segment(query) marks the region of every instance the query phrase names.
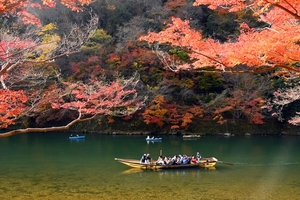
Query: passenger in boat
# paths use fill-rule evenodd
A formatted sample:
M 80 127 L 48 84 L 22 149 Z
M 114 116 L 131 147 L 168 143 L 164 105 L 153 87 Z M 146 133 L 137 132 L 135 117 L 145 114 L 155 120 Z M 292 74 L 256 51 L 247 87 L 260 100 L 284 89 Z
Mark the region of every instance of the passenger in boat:
M 150 139 L 150 138 L 149 134 L 146 139 Z
M 197 162 L 197 160 L 194 155 L 192 155 L 191 160 L 191 164 L 196 164 Z
M 200 161 L 202 157 L 198 151 L 196 156 L 198 163 Z
M 185 164 L 189 164 L 189 160 L 187 156 L 185 154 L 183 157 L 182 163 Z
M 79 137 L 78 133 L 76 136 Z
M 140 162 L 140 164 L 145 164 L 146 160 L 146 154 L 145 154 L 141 157 Z
M 71 134 L 70 137 L 73 137 L 73 134 Z
M 178 165 L 182 164 L 182 156 L 180 155 L 177 156 L 176 164 Z
M 169 159 L 166 155 L 164 158 L 164 161 L 165 165 L 169 165 Z
M 159 156 L 156 162 L 157 165 L 165 165 L 164 161 L 162 156 Z
M 175 165 L 176 163 L 177 156 L 176 155 L 174 156 L 169 158 L 169 165 Z
M 145 164 L 150 164 L 151 163 L 151 159 L 150 154 L 148 154 L 146 155 Z

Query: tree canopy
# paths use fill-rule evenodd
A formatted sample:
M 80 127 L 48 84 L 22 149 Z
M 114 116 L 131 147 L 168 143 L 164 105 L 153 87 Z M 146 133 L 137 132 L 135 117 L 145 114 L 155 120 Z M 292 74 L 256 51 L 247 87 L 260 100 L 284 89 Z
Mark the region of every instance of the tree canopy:
M 75 0 L 77 1 L 71 0 L 44 0 L 40 1 L 28 0 L 6 0 L 0 2 L 0 12 L 1 16 L 3 14 L 9 17 L 10 16 L 15 15 L 15 14 L 21 17 L 23 22 L 26 24 L 30 24 L 41 25 L 39 18 L 30 12 L 30 10 L 35 8 L 42 9 L 52 8 L 56 7 L 56 4 L 59 3 L 64 5 L 72 10 L 77 12 L 82 11 L 83 6 L 91 3 L 94 1 L 88 0 Z
M 299 56 L 300 27 L 298 21 L 300 17 L 299 13 L 300 5 L 298 1 L 271 1 L 266 0 L 244 1 L 236 1 L 224 0 L 218 1 L 198 0 L 193 4 L 196 6 L 205 5 L 209 5 L 209 8 L 221 11 L 235 12 L 244 9 L 251 9 L 255 11 L 254 15 L 258 16 L 259 20 L 268 24 L 268 27 L 263 28 L 251 27 L 245 22 L 240 23 L 240 33 L 238 37 L 230 41 L 222 43 L 211 38 L 204 38 L 201 32 L 191 28 L 189 24 L 189 20 L 183 20 L 173 17 L 172 22 L 165 30 L 158 33 L 151 32 L 146 36 L 140 38 L 150 43 L 160 42 L 158 43 L 168 43 L 174 46 L 178 46 L 187 50 L 193 63 L 184 63 L 172 69 L 176 71 L 183 69 L 195 69 L 202 68 L 213 65 L 216 69 L 224 71 L 232 71 L 232 68 L 238 65 L 245 65 L 249 67 L 252 72 L 261 72 L 277 68 L 282 68 L 299 72 L 295 64 L 299 62 Z
M 100 125 L 104 117 L 108 124 L 127 120 L 131 127 L 143 126 L 153 130 L 193 130 L 198 120 L 216 120 L 220 125 L 231 119 L 245 120 L 249 123 L 262 124 L 268 119 L 278 118 L 283 123 L 288 122 L 294 125 L 300 125 L 298 108 L 299 104 L 299 54 L 300 49 L 299 2 L 294 0 L 260 0 L 238 1 L 225 0 L 167 1 L 156 0 L 143 2 L 138 0 L 56 1 L 44 1 L 18 0 L 0 2 L 1 21 L 0 38 L 0 124 L 2 131 L 13 126 L 18 128 L 0 135 L 0 137 L 29 132 L 44 132 L 69 129 L 75 123 L 90 120 L 101 120 L 94 123 Z

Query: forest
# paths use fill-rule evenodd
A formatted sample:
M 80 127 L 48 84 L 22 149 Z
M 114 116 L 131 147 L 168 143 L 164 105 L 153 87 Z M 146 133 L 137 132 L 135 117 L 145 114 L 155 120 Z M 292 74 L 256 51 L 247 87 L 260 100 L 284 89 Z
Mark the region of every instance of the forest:
M 107 133 L 139 132 L 161 134 L 217 134 L 222 131 L 240 134 L 277 130 L 276 134 L 282 134 L 287 130 L 292 130 L 291 134 L 298 134 L 297 129 L 300 123 L 300 3 L 296 0 L 251 0 L 247 1 L 223 0 L 90 0 L 10 0 L 0 2 L 0 48 L 0 137 L 32 132 L 69 131 Z

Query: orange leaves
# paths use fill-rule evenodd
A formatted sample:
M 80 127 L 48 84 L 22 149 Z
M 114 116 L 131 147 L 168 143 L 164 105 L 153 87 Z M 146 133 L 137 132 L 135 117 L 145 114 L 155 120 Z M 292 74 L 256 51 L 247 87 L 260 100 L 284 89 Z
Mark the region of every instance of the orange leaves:
M 194 117 L 191 113 L 187 113 L 185 114 L 184 115 L 182 121 L 182 125 L 183 127 L 187 127 L 188 124 L 192 123 L 192 118 Z
M 152 123 L 157 125 L 161 128 L 164 124 L 164 119 L 168 113 L 168 110 L 163 107 L 163 103 L 165 103 L 164 96 L 162 95 L 158 95 L 153 99 L 152 104 L 152 105 L 144 111 L 142 115 L 144 119 L 144 122 L 149 125 L 150 124 Z
M 1 89 L 0 92 L 0 127 L 3 128 L 7 128 L 8 125 L 13 124 L 14 124 L 14 120 L 18 118 L 18 116 L 22 113 L 26 106 L 27 98 L 23 91 L 17 91 L 5 90 Z
M 82 6 L 87 5 L 93 2 L 93 0 L 44 0 L 40 3 L 36 3 L 36 1 L 32 0 L 9 0 L 5 1 L 0 1 L 0 14 L 2 14 L 11 15 L 16 14 L 21 17 L 24 23 L 27 24 L 34 24 L 40 26 L 41 26 L 40 21 L 35 15 L 31 14 L 28 10 L 29 7 L 43 9 L 56 7 L 56 2 L 59 2 L 72 10 L 77 12 L 82 11 Z
M 244 9 L 248 9 L 250 8 L 256 11 L 256 15 L 260 15 L 260 14 L 268 12 L 273 9 L 278 9 L 282 10 L 291 16 L 299 19 L 299 12 L 296 11 L 299 10 L 300 6 L 300 2 L 297 0 L 246 0 L 248 1 L 242 0 L 217 0 L 219 1 L 211 0 L 196 0 L 194 4 L 196 6 L 205 5 L 209 5 L 209 8 L 214 10 L 218 8 L 221 8 L 226 9 L 230 12 L 236 12 Z M 279 17 L 285 17 L 280 15 L 279 15 Z
M 300 20 L 300 2 L 295 0 L 253 0 L 247 1 L 241 0 L 196 0 L 194 6 L 209 5 L 211 9 L 215 9 L 219 8 L 226 9 L 231 12 L 235 12 L 249 7 L 253 8 L 259 16 L 261 21 L 266 22 L 270 26 L 262 29 L 261 28 L 249 27 L 246 23 L 241 23 L 241 34 L 236 40 L 223 43 L 209 39 L 204 39 L 200 32 L 190 28 L 188 21 L 183 21 L 176 18 L 172 18 L 172 23 L 164 30 L 158 33 L 150 33 L 146 36 L 139 38 L 152 44 L 156 42 L 169 44 L 173 46 L 179 46 L 188 51 L 192 64 L 183 64 L 178 66 L 174 71 L 183 70 L 187 70 L 201 68 L 209 66 L 213 66 L 223 71 L 227 68 L 231 68 L 237 65 L 245 65 L 252 67 L 253 71 L 263 66 L 288 68 L 299 72 L 300 70 L 294 67 L 295 63 L 300 61 L 299 57 L 300 53 L 299 40 L 300 42 L 300 26 L 297 20 Z
M 175 10 L 182 6 L 186 4 L 186 0 L 168 0 L 164 5 L 164 7 L 169 8 L 167 9 Z
M 188 128 L 189 123 L 192 123 L 192 119 L 196 117 L 201 118 L 203 117 L 203 111 L 199 106 L 195 106 L 190 108 L 179 106 L 181 105 L 173 104 L 168 104 L 165 100 L 163 95 L 157 95 L 153 100 L 151 105 L 146 109 L 142 115 L 146 124 L 155 124 L 160 127 L 162 127 L 165 125 L 169 125 L 171 129 Z

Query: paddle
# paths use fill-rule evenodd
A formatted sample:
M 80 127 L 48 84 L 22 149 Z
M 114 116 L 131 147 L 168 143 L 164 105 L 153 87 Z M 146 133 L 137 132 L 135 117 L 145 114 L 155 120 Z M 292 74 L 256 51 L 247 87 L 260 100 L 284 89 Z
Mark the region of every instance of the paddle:
M 235 164 L 227 162 L 221 161 L 217 161 L 218 163 L 230 165 L 234 165 Z

